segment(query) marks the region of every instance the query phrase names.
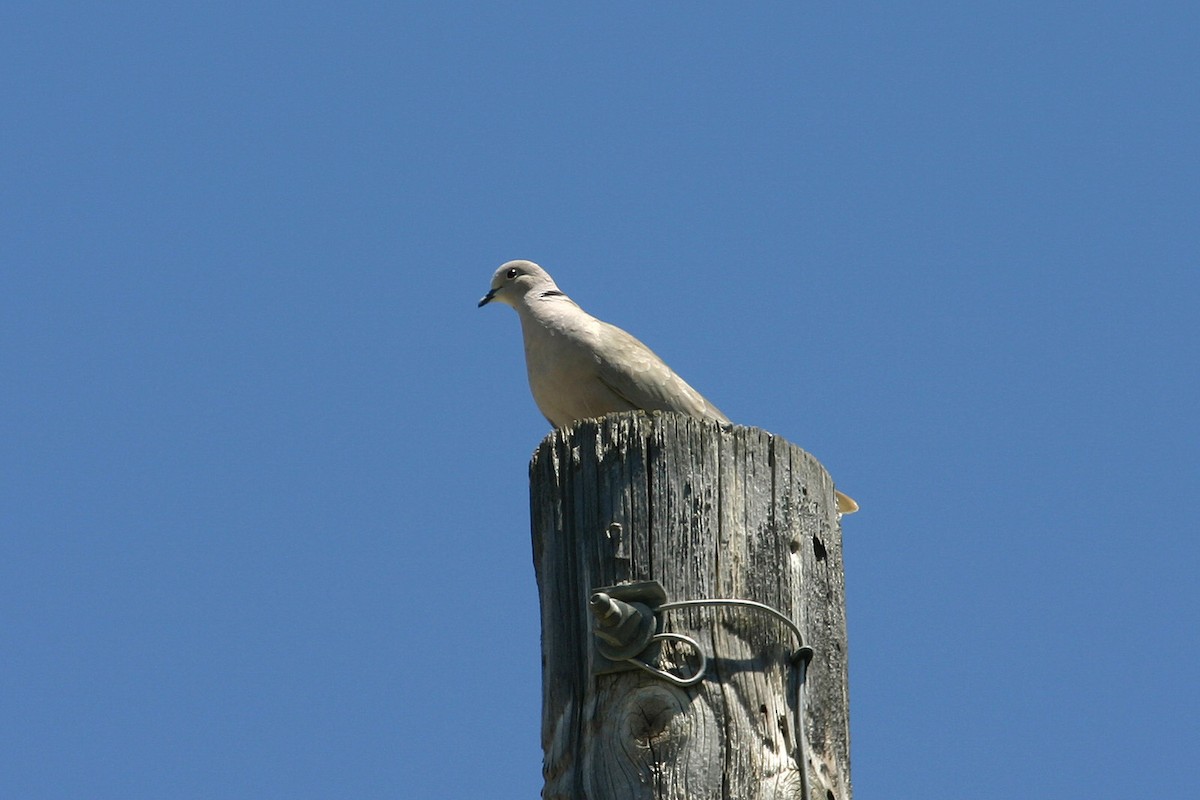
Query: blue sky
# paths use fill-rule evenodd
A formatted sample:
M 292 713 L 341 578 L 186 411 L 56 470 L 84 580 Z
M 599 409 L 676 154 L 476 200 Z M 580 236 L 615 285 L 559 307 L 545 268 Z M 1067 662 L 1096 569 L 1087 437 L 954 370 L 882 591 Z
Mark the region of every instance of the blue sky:
M 526 461 L 547 429 L 527 392 L 517 320 L 508 309 L 474 307 L 496 265 L 513 258 L 537 259 L 583 307 L 641 337 L 734 420 L 780 434 L 815 454 L 864 509 L 845 523 L 855 796 L 950 798 L 1184 796 L 1197 784 L 1200 599 L 1197 538 L 1200 263 L 1200 13 L 1192 3 L 642 4 L 315 3 L 9 3 L 0 14 L 0 454 L 0 796 L 19 798 L 533 798 L 541 787 L 539 625 L 528 529 Z

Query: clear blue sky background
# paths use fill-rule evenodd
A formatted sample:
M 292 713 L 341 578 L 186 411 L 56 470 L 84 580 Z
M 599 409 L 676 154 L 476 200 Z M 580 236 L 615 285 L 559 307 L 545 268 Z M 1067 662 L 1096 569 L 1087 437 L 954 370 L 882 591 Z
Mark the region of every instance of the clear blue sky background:
M 541 788 L 539 626 L 528 529 L 526 462 L 547 428 L 528 395 L 516 315 L 475 305 L 496 265 L 513 257 L 539 260 L 583 307 L 636 333 L 736 421 L 766 428 L 810 450 L 865 509 L 845 525 L 855 794 L 866 798 L 1187 797 L 1200 781 L 1200 589 L 1197 539 L 1200 267 L 1200 14 L 1195 3 L 1037 2 L 1006 3 L 508 4 L 452 3 L 8 3 L 0 13 L 0 447 L 0 796 L 7 798 L 533 798 Z

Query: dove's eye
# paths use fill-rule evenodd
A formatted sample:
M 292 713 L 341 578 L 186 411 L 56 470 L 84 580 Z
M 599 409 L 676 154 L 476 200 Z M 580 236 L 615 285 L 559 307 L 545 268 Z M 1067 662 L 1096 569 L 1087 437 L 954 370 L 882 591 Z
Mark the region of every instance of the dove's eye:
M 518 268 L 510 268 L 506 273 L 506 277 L 510 280 L 515 278 L 518 274 Z

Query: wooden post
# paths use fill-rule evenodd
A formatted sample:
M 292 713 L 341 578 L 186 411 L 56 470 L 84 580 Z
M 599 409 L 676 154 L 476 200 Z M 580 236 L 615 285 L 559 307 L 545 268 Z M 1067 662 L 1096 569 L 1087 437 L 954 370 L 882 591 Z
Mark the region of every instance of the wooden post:
M 846 634 L 841 541 L 830 478 L 818 462 L 798 447 L 759 429 L 727 426 L 674 414 L 625 413 L 555 431 L 541 443 L 530 465 L 534 556 L 542 613 L 544 798 L 548 800 L 758 800 L 762 798 L 850 800 Z M 666 611 L 666 629 L 696 638 L 710 659 L 704 680 L 685 689 L 640 670 L 593 675 L 596 656 L 588 601 L 593 588 L 653 578 L 664 586 L 668 601 L 737 597 L 767 604 L 793 619 L 816 654 L 807 668 L 788 659 L 798 645 L 789 629 L 771 616 L 737 606 Z M 682 676 L 695 669 L 698 660 L 683 647 L 664 643 L 657 663 Z

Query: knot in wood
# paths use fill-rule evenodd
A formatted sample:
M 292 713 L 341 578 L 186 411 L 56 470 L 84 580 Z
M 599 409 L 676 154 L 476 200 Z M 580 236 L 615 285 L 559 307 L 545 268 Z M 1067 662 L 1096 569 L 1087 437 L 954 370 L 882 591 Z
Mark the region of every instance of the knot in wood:
M 629 694 L 623 701 L 622 726 L 631 742 L 643 747 L 649 747 L 671 736 L 671 722 L 689 707 L 690 701 L 686 693 L 673 687 L 656 685 L 641 688 Z

